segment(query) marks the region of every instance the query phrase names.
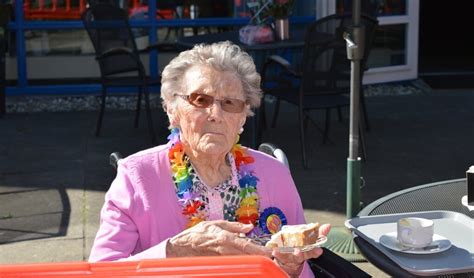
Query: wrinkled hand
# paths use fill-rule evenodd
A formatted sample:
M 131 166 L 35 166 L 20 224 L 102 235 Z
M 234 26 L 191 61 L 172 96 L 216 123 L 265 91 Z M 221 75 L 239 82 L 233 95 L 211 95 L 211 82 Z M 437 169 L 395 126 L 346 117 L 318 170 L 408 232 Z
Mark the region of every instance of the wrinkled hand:
M 167 257 L 198 256 L 231 255 L 240 255 L 244 254 L 261 255 L 271 257 L 271 250 L 265 247 L 253 243 L 250 239 L 239 237 L 239 233 L 248 233 L 253 229 L 253 225 L 249 224 L 244 224 L 237 222 L 232 222 L 221 220 L 215 221 L 203 221 L 191 228 L 185 230 L 169 240 L 167 246 Z
M 288 274 L 292 277 L 297 277 L 300 275 L 303 268 L 303 265 L 306 260 L 319 257 L 323 252 L 322 248 L 318 247 L 306 252 L 303 252 L 295 247 L 294 253 L 280 253 L 277 249 L 273 250 L 272 255 L 274 258 L 274 262 L 284 270 Z M 320 226 L 319 230 L 319 234 L 325 236 L 329 233 L 330 229 L 330 224 L 325 224 Z

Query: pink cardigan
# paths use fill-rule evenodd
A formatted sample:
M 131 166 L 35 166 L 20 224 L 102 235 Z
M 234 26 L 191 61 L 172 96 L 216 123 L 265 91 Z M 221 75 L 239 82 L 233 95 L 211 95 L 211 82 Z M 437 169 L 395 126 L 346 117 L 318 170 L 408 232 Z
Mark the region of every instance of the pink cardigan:
M 168 239 L 184 230 L 187 222 L 186 218 L 181 212 L 181 208 L 178 204 L 168 158 L 169 145 L 162 145 L 139 152 L 119 161 L 117 175 L 105 197 L 105 202 L 101 212 L 100 225 L 90 254 L 89 261 L 137 260 L 149 258 L 166 258 L 166 244 Z M 255 159 L 255 175 L 259 178 L 258 189 L 260 200 L 260 208 L 266 208 L 272 206 L 280 208 L 285 215 L 289 224 L 300 224 L 305 223 L 302 204 L 293 180 L 289 171 L 284 165 L 272 157 L 257 151 L 246 149 Z M 306 278 L 313 275 L 306 264 L 303 273 Z

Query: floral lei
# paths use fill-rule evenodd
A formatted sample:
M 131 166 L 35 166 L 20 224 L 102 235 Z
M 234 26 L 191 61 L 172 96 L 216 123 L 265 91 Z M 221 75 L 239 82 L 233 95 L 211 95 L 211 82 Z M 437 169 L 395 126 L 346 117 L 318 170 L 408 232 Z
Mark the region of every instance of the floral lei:
M 171 144 L 171 147 L 168 153 L 179 203 L 183 207 L 182 213 L 187 216 L 189 220 L 187 229 L 207 219 L 205 212 L 205 204 L 201 202 L 198 195 L 192 191 L 192 179 L 190 175 L 191 167 L 189 160 L 184 152 L 184 148 L 179 137 L 179 129 L 174 128 L 171 132 L 171 134 L 168 138 Z M 254 175 L 254 171 L 249 165 L 255 162 L 253 156 L 246 155 L 245 151 L 240 144 L 235 144 L 232 148 L 231 152 L 238 172 L 239 180 L 241 202 L 239 208 L 235 211 L 235 215 L 238 222 L 249 224 L 258 225 L 259 215 L 258 209 L 259 205 L 259 199 L 257 191 L 257 186 L 258 178 Z

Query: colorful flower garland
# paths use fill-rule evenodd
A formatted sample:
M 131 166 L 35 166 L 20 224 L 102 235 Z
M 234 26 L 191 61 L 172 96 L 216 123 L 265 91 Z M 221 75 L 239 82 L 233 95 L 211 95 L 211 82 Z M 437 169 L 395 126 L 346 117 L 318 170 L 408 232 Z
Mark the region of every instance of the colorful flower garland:
M 192 190 L 193 183 L 190 175 L 192 168 L 188 158 L 184 152 L 184 148 L 180 140 L 179 133 L 179 129 L 176 128 L 171 131 L 169 138 L 171 145 L 168 155 L 171 165 L 172 174 L 175 185 L 178 201 L 183 208 L 182 213 L 187 216 L 189 220 L 186 228 L 189 228 L 208 218 L 205 211 L 205 204 L 200 200 L 199 195 Z M 232 148 L 231 152 L 234 159 L 236 168 L 238 172 L 241 200 L 239 208 L 235 211 L 235 215 L 238 222 L 245 223 L 252 223 L 257 229 L 259 222 L 259 199 L 257 189 L 258 178 L 254 174 L 253 168 L 249 166 L 255 162 L 253 157 L 246 154 L 245 150 L 241 145 L 236 143 Z

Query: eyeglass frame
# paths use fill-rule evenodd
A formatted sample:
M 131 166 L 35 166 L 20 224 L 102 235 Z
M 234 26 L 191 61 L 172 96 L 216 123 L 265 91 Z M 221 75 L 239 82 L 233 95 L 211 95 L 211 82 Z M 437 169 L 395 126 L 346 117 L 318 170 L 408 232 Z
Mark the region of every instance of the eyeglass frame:
M 248 102 L 240 99 L 227 97 L 219 99 L 213 96 L 207 94 L 199 93 L 194 92 L 188 95 L 176 94 L 174 94 L 175 96 L 180 97 L 184 100 L 185 100 L 191 105 L 197 108 L 205 109 L 211 107 L 215 102 L 219 102 L 220 105 L 222 110 L 229 113 L 235 113 L 235 114 L 243 112 L 245 110 L 245 106 L 246 104 L 247 106 Z M 192 102 L 191 103 L 190 99 L 192 95 L 197 95 L 201 96 L 201 95 L 212 98 L 212 103 L 205 107 L 201 107 L 196 105 Z M 230 100 L 237 101 L 242 103 L 242 110 L 237 112 L 231 111 L 226 110 L 222 104 L 223 100 L 224 102 L 226 100 Z

